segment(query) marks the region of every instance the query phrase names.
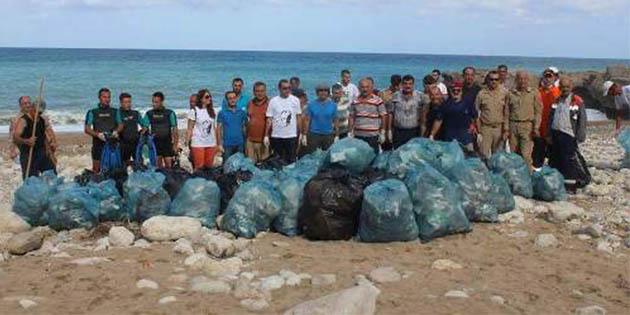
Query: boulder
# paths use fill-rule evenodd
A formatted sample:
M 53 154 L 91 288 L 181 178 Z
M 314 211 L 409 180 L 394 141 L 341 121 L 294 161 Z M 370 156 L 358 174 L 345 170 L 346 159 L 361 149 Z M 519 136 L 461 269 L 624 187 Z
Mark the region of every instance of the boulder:
M 10 238 L 7 244 L 7 248 L 10 253 L 16 255 L 22 255 L 40 248 L 43 242 L 43 234 L 42 234 L 35 230 L 17 234 Z
M 19 233 L 27 231 L 32 227 L 18 215 L 11 211 L 4 210 L 0 210 L 0 234 L 7 233 Z
M 134 234 L 124 227 L 120 226 L 114 226 L 110 228 L 108 236 L 109 238 L 109 242 L 111 246 L 117 246 L 124 247 L 129 246 L 133 244 L 135 238 Z
M 142 235 L 149 240 L 154 241 L 173 241 L 182 238 L 192 239 L 198 236 L 201 230 L 201 222 L 198 218 L 182 217 L 156 216 L 143 222 L 141 228 Z
M 312 300 L 300 304 L 286 311 L 284 315 L 322 315 L 329 314 L 344 315 L 357 314 L 370 315 L 375 313 L 376 305 L 376 299 L 380 293 L 379 289 L 369 284 L 365 284 L 350 288 Z

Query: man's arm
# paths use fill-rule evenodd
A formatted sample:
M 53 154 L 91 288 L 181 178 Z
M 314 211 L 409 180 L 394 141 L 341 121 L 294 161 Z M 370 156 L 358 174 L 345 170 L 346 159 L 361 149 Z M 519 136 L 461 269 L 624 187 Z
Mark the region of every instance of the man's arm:
M 101 137 L 99 133 L 92 129 L 93 118 L 93 114 L 91 110 L 86 114 L 86 117 L 84 129 L 84 133 L 85 133 L 90 136 L 101 139 Z
M 179 148 L 179 133 L 177 125 L 177 119 L 175 114 L 172 110 L 170 116 L 171 132 L 173 148 L 175 152 L 175 154 L 178 154 Z
M 56 151 L 58 145 L 55 133 L 51 123 L 50 124 L 50 119 L 44 116 L 41 117 L 45 124 L 45 131 L 46 139 L 52 151 Z
M 533 136 L 535 137 L 539 137 L 540 135 L 540 129 L 542 118 L 542 103 L 541 98 L 539 93 L 535 94 L 534 115 L 534 127 Z
M 297 134 L 298 138 L 300 136 L 302 131 L 303 131 L 302 120 L 302 116 L 301 114 L 297 114 L 296 116 L 297 120 Z
M 440 130 L 442 125 L 443 120 L 441 119 L 436 119 L 433 124 L 432 129 L 430 133 L 430 139 L 434 139 L 436 137 Z
M 36 137 L 24 138 L 21 137 L 22 132 L 23 133 L 26 123 L 23 118 L 20 118 L 16 123 L 16 125 L 12 137 L 13 135 L 13 141 L 17 144 L 19 145 L 24 144 L 29 146 L 33 146 L 35 142 Z
M 502 118 L 503 124 L 503 139 L 506 140 L 508 139 L 509 135 L 510 126 L 510 122 L 509 118 L 511 113 L 511 111 L 509 103 L 509 95 L 510 94 L 506 93 L 504 98 L 503 99 L 503 120 Z

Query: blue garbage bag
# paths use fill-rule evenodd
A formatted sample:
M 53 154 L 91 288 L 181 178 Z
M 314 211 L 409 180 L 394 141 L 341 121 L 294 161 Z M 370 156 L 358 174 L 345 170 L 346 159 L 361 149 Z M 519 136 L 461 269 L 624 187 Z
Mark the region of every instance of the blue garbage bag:
M 383 242 L 410 241 L 418 238 L 419 232 L 415 217 L 412 201 L 406 186 L 402 181 L 395 179 L 387 179 L 387 180 L 376 182 L 365 188 L 361 212 L 359 218 L 359 224 L 358 231 L 359 239 L 364 242 Z
M 301 234 L 298 224 L 298 216 L 299 210 L 302 205 L 303 199 L 304 187 L 307 181 L 301 181 L 300 179 L 293 177 L 287 177 L 280 182 L 276 187 L 282 201 L 282 207 L 273 222 L 273 226 L 274 230 L 287 236 L 295 236 Z
M 621 131 L 617 138 L 617 142 L 622 146 L 625 152 L 624 158 L 623 158 L 621 167 L 624 168 L 630 168 L 630 128 L 625 128 L 625 129 Z
M 169 213 L 170 216 L 186 216 L 195 218 L 199 218 L 203 226 L 210 228 L 216 228 L 216 218 L 220 211 L 221 193 L 219 187 L 214 181 L 210 181 L 203 178 L 193 178 L 187 180 L 171 203 Z
M 418 226 L 421 241 L 426 242 L 436 238 L 452 234 L 469 232 L 471 229 L 469 221 L 462 207 L 462 201 L 461 192 L 457 186 L 430 165 L 424 163 L 414 169 L 409 171 L 404 181 L 409 191 L 414 207 L 415 218 Z
M 270 183 L 259 181 L 251 181 L 243 184 L 237 189 L 232 199 L 230 200 L 221 222 L 221 228 L 239 237 L 254 238 L 257 232 L 268 230 L 272 222 L 276 218 L 282 207 L 282 200 L 279 194 Z
M 484 163 L 479 158 L 469 158 L 457 164 L 448 172 L 447 177 L 459 186 L 462 192 L 462 206 L 469 220 L 475 222 L 497 222 L 498 210 L 495 204 L 492 204 L 491 196 L 492 188 L 492 182 L 490 173 Z
M 224 162 L 223 169 L 226 174 L 235 172 L 239 170 L 245 171 L 249 171 L 254 173 L 257 168 L 255 167 L 254 163 L 251 159 L 246 157 L 243 153 L 239 152 L 232 155 Z
M 152 170 L 142 172 L 132 172 L 123 186 L 123 195 L 125 202 L 125 206 L 127 214 L 130 220 L 135 220 L 142 222 L 154 216 L 167 214 L 168 212 L 171 200 L 167 192 L 163 187 L 165 176 Z
M 534 196 L 537 199 L 550 202 L 555 201 L 566 200 L 567 195 L 564 183 L 565 179 L 561 173 L 555 169 L 544 165 L 541 170 L 533 173 L 532 177 Z
M 99 204 L 98 200 L 91 196 L 87 187 L 81 187 L 77 185 L 73 188 L 64 189 L 58 192 L 50 198 L 50 205 L 47 213 L 49 227 L 58 231 L 80 228 L 90 229 L 94 227 L 98 224 Z
M 502 175 L 510 187 L 513 194 L 529 198 L 533 198 L 533 190 L 529 168 L 521 156 L 514 153 L 510 153 L 502 151 L 491 156 L 488 161 L 488 168 L 494 173 Z
M 58 186 L 64 183 L 64 177 L 58 177 L 56 173 L 52 170 L 47 170 L 42 173 L 41 177 L 44 181 L 50 187 L 54 189 Z
M 392 154 L 392 151 L 383 151 L 383 152 L 376 156 L 376 157 L 371 165 L 373 169 L 386 171 L 388 167 L 388 165 L 389 159 Z
M 405 177 L 408 171 L 419 166 L 424 162 L 430 165 L 441 173 L 445 174 L 457 164 L 465 159 L 464 153 L 459 145 L 456 141 L 449 142 L 433 141 L 426 138 L 413 138 L 405 144 L 392 152 L 388 162 L 388 172 L 397 176 L 401 179 Z
M 339 166 L 355 174 L 361 174 L 366 168 L 370 166 L 376 155 L 373 150 L 369 145 L 369 144 L 359 139 L 347 137 L 336 142 L 329 148 L 326 160 L 327 164 Z
M 506 213 L 515 209 L 515 202 L 514 197 L 511 191 L 509 186 L 505 180 L 501 175 L 497 174 L 491 174 L 491 186 L 490 203 L 495 205 L 499 214 Z
M 28 223 L 32 226 L 46 225 L 46 218 L 44 215 L 48 209 L 50 197 L 55 193 L 57 187 L 53 187 L 47 184 L 43 178 L 37 177 L 29 177 L 24 182 L 14 193 L 14 202 L 12 210 Z
M 114 180 L 109 179 L 99 183 L 93 182 L 89 182 L 86 186 L 91 196 L 92 196 L 99 202 L 98 217 L 101 222 L 108 221 L 124 221 L 127 217 L 127 213 L 124 209 L 122 199 L 118 191 Z

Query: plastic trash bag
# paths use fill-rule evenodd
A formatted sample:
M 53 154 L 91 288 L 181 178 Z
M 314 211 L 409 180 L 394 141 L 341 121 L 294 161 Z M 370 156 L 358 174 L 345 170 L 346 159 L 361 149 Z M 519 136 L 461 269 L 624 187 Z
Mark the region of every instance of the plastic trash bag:
M 170 206 L 170 198 L 163 186 L 165 179 L 163 174 L 151 170 L 144 172 L 133 172 L 124 185 L 124 192 L 125 206 L 128 217 L 132 220 L 136 220 L 142 222 L 154 216 L 167 214 Z
M 248 182 L 253 178 L 252 172 L 248 171 L 239 170 L 231 173 L 222 174 L 216 181 L 220 189 L 221 193 L 221 209 L 222 211 L 226 209 L 230 201 L 233 197 L 235 193 L 238 189 L 243 183 Z
M 475 222 L 497 222 L 498 209 L 492 202 L 491 198 L 492 184 L 490 173 L 484 163 L 479 158 L 469 158 L 455 165 L 446 176 L 461 188 L 462 194 L 462 206 L 469 220 Z
M 494 173 L 502 175 L 508 184 L 513 194 L 528 198 L 533 198 L 533 189 L 529 169 L 522 157 L 516 154 L 502 151 L 491 156 L 488 160 L 488 168 Z
M 370 166 L 376 155 L 371 147 L 364 141 L 354 138 L 347 137 L 336 142 L 330 147 L 326 160 L 328 164 L 340 166 L 353 173 L 356 174 L 363 172 L 366 168 Z
M 392 151 L 385 151 L 376 156 L 376 157 L 372 163 L 372 168 L 378 170 L 387 170 L 388 166 L 389 159 L 392 154 Z
M 418 226 L 420 239 L 424 242 L 440 237 L 452 234 L 469 232 L 471 230 L 469 221 L 462 207 L 461 196 L 461 192 L 456 184 L 452 183 L 450 180 L 428 164 L 423 164 L 408 172 L 404 181 L 407 187 L 414 206 L 415 218 Z
M 211 180 L 216 182 L 218 179 L 223 173 L 222 167 L 215 167 L 211 168 L 207 168 L 199 169 L 192 174 L 192 178 L 199 177 L 203 178 L 207 180 Z
M 307 183 L 304 189 L 303 204 L 298 213 L 298 224 L 303 233 L 307 238 L 317 240 L 346 240 L 351 238 L 356 234 L 358 226 L 358 219 L 362 204 L 364 183 L 360 178 L 345 170 L 337 169 L 328 169 L 319 173 Z
M 99 183 L 103 181 L 111 179 L 115 181 L 115 185 L 120 195 L 124 194 L 123 193 L 123 186 L 126 181 L 128 177 L 128 172 L 124 169 L 115 169 L 110 172 L 106 173 L 95 173 L 89 169 L 85 169 L 81 174 L 74 177 L 74 182 L 82 186 L 86 186 L 90 182 L 94 182 Z
M 169 213 L 170 216 L 186 216 L 195 218 L 199 218 L 203 226 L 210 228 L 216 228 L 216 218 L 220 210 L 221 193 L 219 187 L 215 182 L 200 178 L 193 178 L 187 180 L 171 203 Z
M 621 145 L 625 152 L 624 158 L 623 158 L 621 167 L 624 168 L 630 168 L 630 128 L 625 128 L 625 129 L 621 131 L 617 138 L 617 142 Z
M 86 186 L 91 196 L 95 198 L 99 203 L 98 212 L 98 217 L 100 222 L 109 221 L 122 221 L 127 218 L 127 213 L 123 206 L 122 199 L 116 187 L 116 184 L 114 180 L 106 180 L 99 183 L 93 182 L 88 183 Z
M 241 151 L 230 156 L 225 162 L 223 166 L 223 170 L 225 174 L 235 172 L 239 170 L 244 171 L 249 171 L 253 173 L 256 169 L 254 163 L 251 159 L 246 157 Z
M 43 214 L 48 210 L 49 200 L 55 192 L 55 188 L 48 185 L 43 178 L 37 177 L 29 177 L 24 182 L 14 193 L 14 202 L 12 210 L 28 223 L 32 226 L 46 225 L 46 218 Z
M 165 177 L 163 188 L 167 191 L 172 200 L 177 195 L 179 191 L 187 180 L 193 176 L 186 170 L 180 167 L 174 167 L 169 169 L 158 169 L 157 172 L 162 173 Z
M 268 230 L 272 222 L 276 217 L 280 211 L 282 204 L 281 197 L 271 184 L 259 181 L 252 181 L 243 184 L 240 186 L 229 203 L 221 222 L 221 229 L 230 232 L 238 237 L 254 238 L 258 232 Z
M 303 190 L 306 183 L 292 177 L 289 177 L 280 182 L 277 186 L 277 190 L 281 197 L 282 203 L 282 207 L 278 215 L 273 222 L 272 226 L 275 231 L 288 236 L 298 236 L 301 232 L 298 223 L 298 214 L 303 202 Z
M 464 154 L 459 145 L 456 141 L 448 142 L 434 141 L 424 138 L 413 138 L 404 145 L 393 151 L 388 161 L 388 172 L 401 178 L 405 177 L 408 171 L 421 165 L 423 162 L 428 164 L 444 175 L 457 164 L 465 159 Z
M 58 192 L 50 198 L 50 206 L 47 212 L 48 220 L 48 225 L 53 229 L 58 231 L 63 230 L 69 230 L 79 228 L 91 229 L 98 224 L 99 204 L 98 200 L 90 195 L 88 188 L 77 186 L 74 188 L 65 189 Z
M 286 164 L 280 155 L 271 155 L 269 158 L 256 164 L 255 166 L 260 169 L 263 170 L 267 170 L 278 171 L 282 169 Z
M 359 222 L 358 231 L 359 239 L 364 242 L 383 242 L 410 241 L 418 238 L 419 232 L 415 217 L 412 201 L 406 186 L 402 181 L 395 179 L 390 179 L 382 181 L 376 182 L 365 188 Z
M 558 170 L 544 165 L 541 170 L 533 173 L 532 177 L 534 196 L 537 199 L 550 202 L 553 201 L 565 200 L 567 197 L 563 175 Z
M 514 197 L 511 191 L 509 186 L 505 180 L 501 175 L 497 174 L 491 174 L 491 186 L 490 203 L 495 205 L 499 214 L 506 213 L 515 209 L 515 202 Z

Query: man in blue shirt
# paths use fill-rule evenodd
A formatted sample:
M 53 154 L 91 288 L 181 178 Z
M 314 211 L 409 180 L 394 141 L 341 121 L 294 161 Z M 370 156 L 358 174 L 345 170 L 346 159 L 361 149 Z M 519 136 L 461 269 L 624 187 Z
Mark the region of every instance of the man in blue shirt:
M 303 146 L 307 148 L 307 153 L 311 153 L 317 149 L 327 150 L 333 142 L 333 139 L 338 139 L 339 133 L 339 120 L 337 114 L 337 105 L 329 98 L 330 90 L 328 86 L 324 84 L 320 84 L 316 86 L 317 99 L 309 104 L 305 112 L 305 125 L 304 130 L 306 131 L 300 140 Z
M 121 118 L 118 109 L 110 107 L 111 98 L 111 94 L 110 90 L 106 88 L 101 88 L 98 93 L 99 103 L 97 107 L 88 111 L 86 115 L 84 130 L 84 133 L 92 137 L 92 147 L 91 154 L 93 163 L 92 168 L 93 172 L 98 173 L 100 170 L 100 162 L 101 156 L 106 140 L 106 135 L 116 137 L 123 127 Z
M 225 99 L 228 105 L 226 110 L 220 110 L 217 121 L 221 136 L 223 149 L 224 149 L 224 161 L 232 155 L 238 152 L 244 152 L 244 147 L 247 122 L 247 115 L 244 110 L 237 107 L 237 95 L 233 90 L 225 93 Z
M 244 81 L 240 78 L 237 77 L 232 80 L 232 85 L 233 91 L 236 95 L 236 107 L 241 110 L 247 113 L 248 104 L 251 98 L 251 96 L 243 92 L 244 85 Z M 228 110 L 228 104 L 226 99 L 223 99 L 221 110 Z

